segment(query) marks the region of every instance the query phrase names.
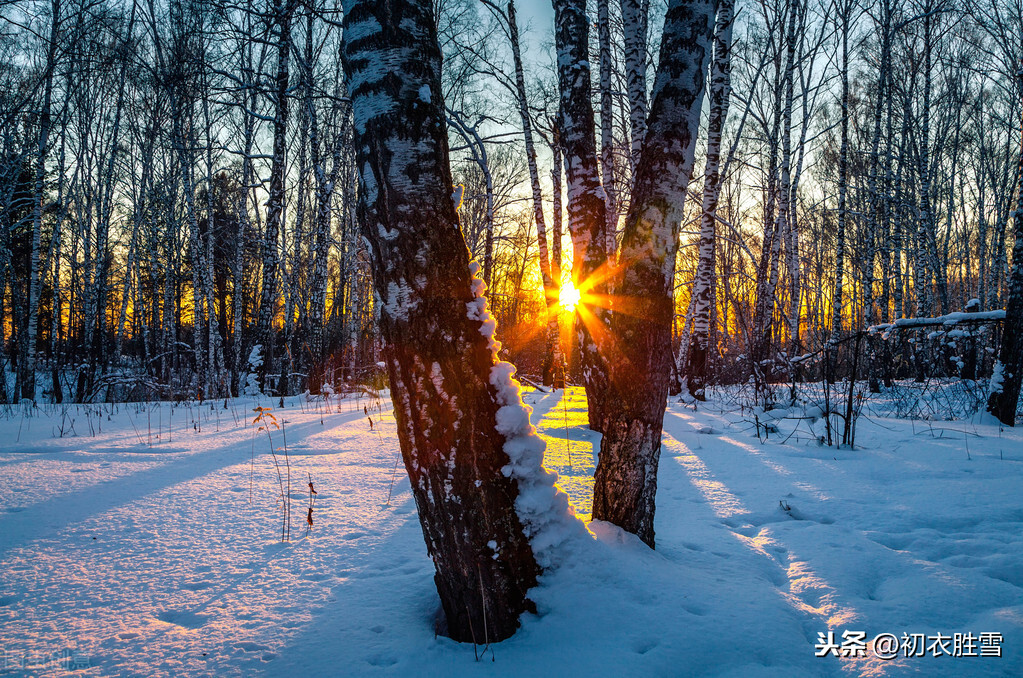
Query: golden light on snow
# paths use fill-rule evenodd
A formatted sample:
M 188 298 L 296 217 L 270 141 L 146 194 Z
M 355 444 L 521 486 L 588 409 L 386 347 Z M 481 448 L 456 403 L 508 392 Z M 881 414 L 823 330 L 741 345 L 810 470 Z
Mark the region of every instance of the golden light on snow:
M 562 285 L 559 295 L 559 302 L 562 308 L 569 312 L 573 312 L 581 301 L 582 295 L 581 291 L 569 280 Z

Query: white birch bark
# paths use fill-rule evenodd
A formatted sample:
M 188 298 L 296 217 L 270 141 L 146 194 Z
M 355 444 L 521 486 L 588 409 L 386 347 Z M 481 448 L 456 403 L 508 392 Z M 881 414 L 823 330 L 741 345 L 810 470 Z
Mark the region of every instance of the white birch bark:
M 690 394 L 701 400 L 705 399 L 704 392 L 711 348 L 710 341 L 711 311 L 716 302 L 715 287 L 716 263 L 716 215 L 721 185 L 719 169 L 723 130 L 727 117 L 731 91 L 730 72 L 731 64 L 730 59 L 734 4 L 732 0 L 721 0 L 718 5 L 710 71 L 709 94 L 710 107 L 707 134 L 707 145 L 701 205 L 701 218 L 698 265 L 692 293 L 692 309 L 693 325 L 687 352 L 688 362 L 686 374 Z
M 629 103 L 629 111 L 631 146 L 631 175 L 634 179 L 646 131 L 647 107 L 647 40 L 649 13 L 649 0 L 621 0 L 621 12 L 623 25 L 627 91 Z
M 612 92 L 612 74 L 611 31 L 608 0 L 597 0 L 597 27 L 598 27 L 600 132 L 600 162 L 602 182 L 606 200 L 604 240 L 608 261 L 614 263 L 617 242 L 616 235 L 618 219 L 617 197 L 615 187 L 614 138 L 613 132 L 614 118 Z
M 20 383 L 21 397 L 36 401 L 36 347 L 38 328 L 40 285 L 40 245 L 42 226 L 43 205 L 45 200 L 44 189 L 45 168 L 52 122 L 52 106 L 53 76 L 56 64 L 61 17 L 61 0 L 51 0 L 50 32 L 48 38 L 43 87 L 34 171 L 34 187 L 30 265 L 30 273 L 25 348 L 22 358 Z
M 563 372 L 559 317 L 560 262 L 552 266 L 552 262 L 544 213 L 542 192 L 532 127 L 532 120 L 529 111 L 515 6 L 510 0 L 507 10 L 507 20 L 515 73 L 515 90 L 520 120 L 522 125 L 531 190 L 534 221 L 536 225 L 542 283 L 544 287 L 547 316 L 546 321 L 546 345 L 543 375 L 543 383 L 548 386 L 563 387 Z M 560 219 L 560 168 L 556 168 L 558 193 L 554 198 L 557 203 L 556 215 Z M 555 161 L 560 164 L 560 152 Z
M 673 289 L 679 236 L 689 182 L 692 172 L 712 39 L 715 2 L 711 0 L 671 0 L 666 14 L 646 136 L 622 237 L 620 276 L 615 285 L 615 293 L 630 300 L 628 313 L 613 313 L 610 327 L 614 341 L 606 347 L 610 375 L 607 397 L 615 405 L 605 413 L 601 450 L 594 481 L 593 517 L 615 523 L 653 548 L 656 478 L 672 357 L 671 336 L 674 313 Z

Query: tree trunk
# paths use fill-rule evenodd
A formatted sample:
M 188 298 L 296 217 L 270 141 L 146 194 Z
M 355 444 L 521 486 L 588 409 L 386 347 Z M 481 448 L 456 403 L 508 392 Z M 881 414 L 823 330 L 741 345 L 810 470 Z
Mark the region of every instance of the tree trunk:
M 543 376 L 543 384 L 557 388 L 564 386 L 559 326 L 559 314 L 560 262 L 552 262 L 548 240 L 536 152 L 532 129 L 532 122 L 529 111 L 514 2 L 508 2 L 507 17 L 515 71 L 515 80 L 518 108 L 523 130 L 532 195 L 533 213 L 536 226 L 542 284 L 544 288 L 547 316 L 547 322 Z M 560 168 L 556 168 L 557 173 L 560 178 Z M 560 155 L 556 160 L 560 165 Z
M 831 343 L 836 344 L 842 331 L 842 318 L 845 253 L 847 230 L 847 222 L 849 135 L 849 41 L 851 4 L 847 2 L 840 7 L 840 36 L 842 56 L 841 81 L 841 117 L 840 122 L 841 136 L 839 156 L 838 199 L 838 225 L 835 256 L 836 261 L 832 305 Z M 834 374 L 829 371 L 829 382 L 833 382 Z
M 647 38 L 649 11 L 649 0 L 621 0 L 621 10 L 624 34 L 624 48 L 626 67 L 626 84 L 628 97 L 631 139 L 631 173 L 634 179 L 646 131 L 647 105 Z
M 710 53 L 715 2 L 711 0 L 671 0 L 666 14 L 647 132 L 623 234 L 621 278 L 615 283 L 616 293 L 629 300 L 628 313 L 614 313 L 611 322 L 614 351 L 608 357 L 611 372 L 607 400 L 616 404 L 607 410 L 594 486 L 593 519 L 609 521 L 636 535 L 653 548 L 656 477 L 669 380 L 672 322 L 674 313 L 673 288 L 679 233 L 689 179 L 692 172 L 706 77 L 705 69 Z
M 1023 377 L 1023 131 L 1021 131 L 1021 144 L 1017 168 L 1017 199 L 1014 217 L 1014 241 L 1006 305 L 1006 316 L 1003 327 L 1001 348 L 991 383 L 991 390 L 987 409 L 1005 425 L 1013 426 Z M 1023 62 L 1017 74 L 1018 94 L 1023 100 Z
M 441 84 L 441 57 L 430 0 L 353 0 L 345 3 L 343 57 L 354 114 L 355 147 L 360 175 L 359 219 L 372 267 L 398 435 L 447 622 L 447 633 L 456 640 L 482 643 L 507 638 L 517 629 L 519 614 L 534 607 L 525 596 L 539 574 L 538 559 L 526 537 L 538 538 L 554 509 L 516 513 L 516 499 L 527 486 L 531 496 L 559 500 L 542 465 L 543 444 L 531 428 L 510 365 L 496 360 L 495 323 L 487 310 L 477 264 L 471 264 L 453 203 Z
M 714 39 L 709 91 L 710 107 L 707 136 L 707 146 L 702 197 L 702 209 L 698 267 L 693 289 L 693 327 L 688 355 L 687 377 L 690 395 L 704 401 L 710 333 L 711 310 L 715 304 L 715 287 L 716 213 L 721 183 L 719 166 L 723 129 L 727 116 L 730 94 L 730 56 L 733 19 L 733 0 L 721 0 L 718 8 Z
M 257 336 L 262 344 L 264 360 L 258 371 L 261 386 L 266 387 L 266 377 L 275 360 L 275 338 L 273 325 L 275 316 L 280 273 L 279 239 L 284 220 L 287 127 L 288 123 L 288 104 L 291 16 L 294 5 L 292 0 L 285 0 L 275 11 L 274 21 L 278 29 L 277 63 L 272 161 L 267 203 L 266 228 L 263 241 L 263 262 L 261 295 L 258 316 Z M 283 360 L 280 365 L 282 371 L 286 369 Z
M 600 93 L 599 101 L 600 111 L 600 166 L 606 206 L 605 214 L 604 237 L 607 259 L 612 266 L 615 259 L 617 222 L 618 222 L 617 201 L 614 176 L 615 172 L 614 153 L 613 121 L 611 31 L 608 0 L 597 0 L 598 16 L 599 85 Z
M 40 248 L 43 208 L 45 200 L 44 188 L 45 166 L 51 128 L 51 113 L 53 78 L 58 46 L 61 0 L 54 0 L 51 4 L 51 22 L 44 76 L 42 107 L 39 116 L 39 127 L 35 163 L 29 290 L 27 302 L 28 308 L 24 354 L 20 363 L 21 376 L 20 381 L 21 398 L 26 398 L 35 402 L 36 348 L 38 328 L 40 285 Z
M 606 257 L 606 197 L 600 179 L 596 149 L 594 113 L 592 105 L 589 58 L 589 25 L 585 0 L 554 0 L 555 30 L 560 96 L 561 137 L 566 163 L 569 226 L 574 248 L 572 281 L 584 294 L 583 302 L 577 308 L 581 322 L 576 322 L 576 339 L 588 402 L 589 425 L 592 430 L 602 431 L 605 412 L 608 369 L 598 344 L 606 333 L 606 310 L 591 301 L 604 304 Z

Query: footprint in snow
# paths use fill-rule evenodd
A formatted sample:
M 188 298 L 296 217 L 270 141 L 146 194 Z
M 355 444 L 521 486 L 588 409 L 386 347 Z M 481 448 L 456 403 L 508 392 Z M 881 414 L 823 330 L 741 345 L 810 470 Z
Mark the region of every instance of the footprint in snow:
M 328 580 L 333 576 L 331 574 L 323 573 L 312 573 L 304 577 L 307 581 L 318 582 Z
M 201 581 L 189 582 L 183 585 L 183 588 L 188 590 L 195 591 L 199 591 L 204 590 L 213 586 L 213 582 L 201 580 Z
M 185 628 L 194 629 L 202 627 L 208 620 L 207 616 L 184 610 L 166 610 L 159 613 L 156 618 L 160 621 Z
M 643 638 L 634 640 L 632 648 L 635 653 L 642 655 L 648 652 L 658 646 L 658 641 L 652 639 Z
M 249 641 L 242 641 L 232 644 L 235 648 L 244 652 L 261 652 L 269 649 L 270 647 Z
M 395 665 L 398 661 L 398 660 L 392 656 L 380 655 L 378 654 L 367 658 L 367 662 L 372 666 L 387 667 Z

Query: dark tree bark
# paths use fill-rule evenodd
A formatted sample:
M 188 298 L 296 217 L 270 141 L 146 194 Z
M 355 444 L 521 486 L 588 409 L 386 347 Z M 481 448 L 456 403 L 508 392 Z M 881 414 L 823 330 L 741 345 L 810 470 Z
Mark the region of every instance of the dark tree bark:
M 560 135 L 566 163 L 569 229 L 574 247 L 572 282 L 592 300 L 606 295 L 605 270 L 607 265 L 606 238 L 607 219 L 606 196 L 599 175 L 595 136 L 595 123 L 591 95 L 591 71 L 589 63 L 589 25 L 585 0 L 553 0 L 560 100 Z M 576 339 L 588 402 L 589 425 L 592 430 L 602 431 L 605 413 L 605 395 L 608 369 L 598 345 L 606 331 L 606 311 L 597 304 L 580 304 L 581 322 L 576 322 Z
M 484 643 L 513 635 L 521 613 L 534 607 L 526 596 L 540 570 L 526 532 L 535 537 L 544 517 L 515 512 L 521 488 L 555 494 L 541 465 L 543 445 L 531 428 L 509 365 L 496 360 L 495 324 L 487 311 L 477 264 L 471 264 L 454 205 L 441 91 L 441 61 L 431 0 L 357 0 L 345 2 L 343 58 L 354 115 L 354 136 L 360 179 L 359 221 L 371 261 L 400 446 L 410 481 L 451 638 Z
M 543 368 L 543 385 L 564 388 L 564 380 L 559 331 L 559 314 L 560 262 L 552 262 L 549 245 L 536 152 L 532 129 L 532 122 L 529 112 L 523 65 L 521 55 L 518 27 L 514 2 L 508 2 L 506 15 L 515 73 L 515 88 L 525 144 L 526 156 L 532 193 L 533 215 L 536 226 L 540 268 L 547 310 L 545 352 Z
M 263 262 L 262 281 L 257 330 L 258 341 L 262 343 L 264 359 L 259 371 L 260 384 L 265 388 L 267 375 L 274 361 L 275 335 L 273 327 L 280 282 L 280 264 L 279 241 L 284 219 L 287 129 L 288 125 L 288 109 L 289 69 L 291 38 L 291 21 L 294 5 L 293 0 L 285 0 L 275 10 L 273 19 L 277 29 L 277 70 L 275 83 L 272 163 L 268 193 L 266 227 L 263 242 Z M 286 369 L 282 361 L 281 368 L 282 377 Z
M 616 294 L 628 303 L 627 312 L 615 313 L 611 320 L 612 350 L 608 358 L 610 377 L 607 399 L 616 405 L 606 412 L 599 462 L 595 474 L 593 518 L 608 521 L 634 533 L 653 548 L 656 478 L 672 356 L 673 285 L 680 226 L 688 185 L 692 173 L 711 42 L 715 4 L 714 0 L 672 0 L 667 9 L 646 134 L 622 241 L 620 278 L 615 283 Z
M 1022 133 L 1017 172 L 1017 198 L 1014 216 L 1014 241 L 1006 304 L 1006 315 L 1002 335 L 1002 342 L 988 403 L 988 410 L 1004 424 L 1013 427 L 1023 378 L 1023 135 Z M 1023 99 L 1023 62 L 1017 73 L 1018 92 Z
M 647 39 L 649 8 L 649 0 L 620 0 L 621 13 L 624 30 L 624 50 L 630 123 L 630 169 L 634 179 L 646 130 L 647 104 Z

